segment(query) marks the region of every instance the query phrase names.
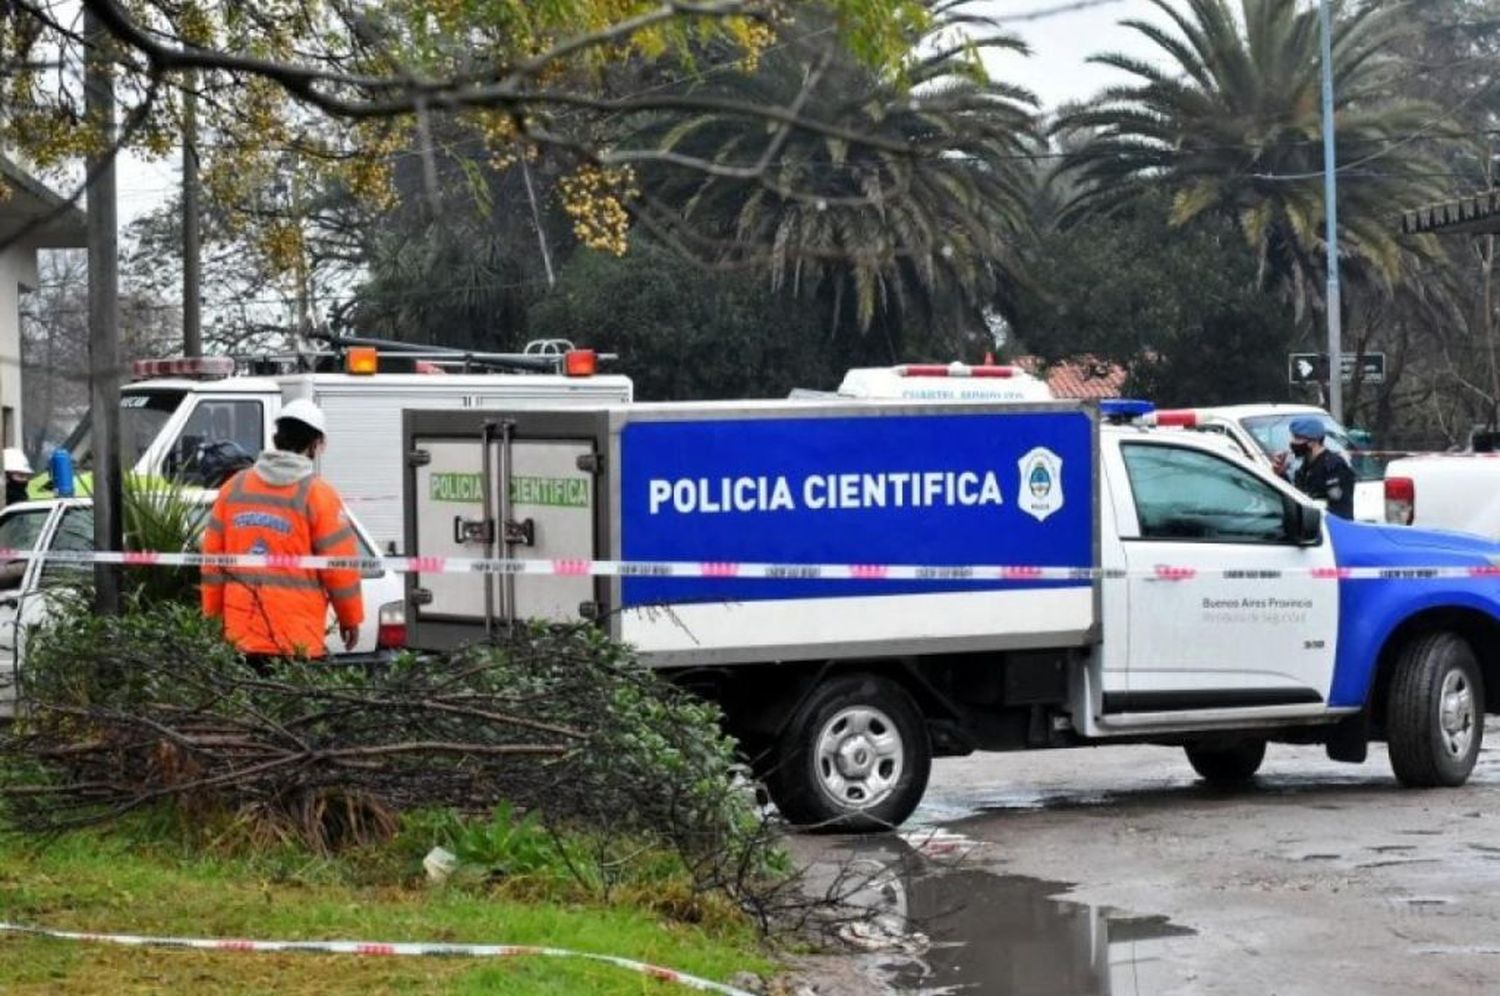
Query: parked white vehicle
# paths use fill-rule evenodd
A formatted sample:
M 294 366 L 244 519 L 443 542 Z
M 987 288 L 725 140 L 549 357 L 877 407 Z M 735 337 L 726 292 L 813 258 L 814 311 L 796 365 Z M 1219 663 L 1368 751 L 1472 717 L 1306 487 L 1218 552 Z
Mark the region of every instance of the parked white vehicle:
M 1420 454 L 1393 460 L 1387 465 L 1384 483 L 1385 518 L 1389 523 L 1459 531 L 1500 539 L 1500 453 L 1442 453 Z
M 33 560 L 0 564 L 0 717 L 12 714 L 14 703 L 14 676 L 24 657 L 25 632 L 45 619 L 53 603 L 50 595 L 91 568 L 69 563 Z M 0 548 L 19 550 L 81 552 L 94 550 L 94 522 L 91 498 L 70 498 L 14 504 L 0 511 Z M 328 652 L 348 661 L 369 660 L 405 644 L 403 577 L 388 571 L 367 571 L 361 583 L 366 615 L 356 647 L 347 653 L 330 618 Z M 362 524 L 351 514 L 361 557 L 376 557 L 373 542 Z M 205 506 L 213 501 L 216 491 L 195 492 Z
M 1356 476 L 1354 516 L 1357 521 L 1382 522 L 1386 520 L 1382 468 L 1379 461 L 1364 453 L 1353 443 L 1347 430 L 1321 407 L 1291 404 L 1247 404 L 1243 405 L 1162 410 L 1155 413 L 1154 424 L 1163 428 L 1182 428 L 1220 434 L 1233 441 L 1246 458 L 1264 468 L 1273 469 L 1277 454 L 1286 454 L 1289 477 L 1295 468 L 1297 460 L 1290 454 L 1290 424 L 1294 419 L 1308 417 L 1319 418 L 1328 433 L 1324 445 L 1349 461 Z
M 206 484 L 218 482 L 215 448 L 223 444 L 252 457 L 271 444 L 275 419 L 284 402 L 307 397 L 322 407 L 329 424 L 329 447 L 319 461 L 319 473 L 335 486 L 365 524 L 376 548 L 385 553 L 402 538 L 400 437 L 402 411 L 409 409 L 482 409 L 537 401 L 553 405 L 629 403 L 634 388 L 629 377 L 595 373 L 595 353 L 558 346 L 556 352 L 484 357 L 450 350 L 425 353 L 385 353 L 372 346 L 350 346 L 320 359 L 323 367 L 336 363 L 336 372 L 285 372 L 262 376 L 243 375 L 238 371 L 292 362 L 286 358 L 270 357 L 238 362 L 230 357 L 138 361 L 133 367 L 137 381 L 121 389 L 121 446 L 124 466 L 137 474 Z M 80 470 L 89 469 L 91 424 L 86 418 L 65 444 Z M 503 367 L 509 362 L 536 365 L 556 372 L 464 372 L 475 364 Z M 382 372 L 396 365 L 425 372 Z
M 1030 374 L 1018 366 L 989 364 L 971 365 L 956 362 L 948 364 L 903 364 L 889 367 L 853 368 L 847 372 L 836 393 L 840 398 L 880 400 L 1037 402 L 1053 400 L 1052 392 L 1045 381 Z

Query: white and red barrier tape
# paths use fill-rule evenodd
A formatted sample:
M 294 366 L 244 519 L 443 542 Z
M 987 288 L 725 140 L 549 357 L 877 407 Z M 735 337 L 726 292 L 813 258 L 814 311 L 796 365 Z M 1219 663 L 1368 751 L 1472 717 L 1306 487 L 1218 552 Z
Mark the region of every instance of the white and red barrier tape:
M 64 931 L 4 922 L 0 922 L 0 932 L 72 941 L 106 943 L 127 946 L 246 953 L 313 953 L 384 957 L 509 958 L 531 956 L 580 959 L 608 964 L 658 980 L 724 996 L 754 996 L 748 991 L 652 964 L 614 956 L 541 946 L 349 941 L 269 941 L 237 939 L 188 938 Z
M 84 565 L 100 563 L 135 566 L 211 567 L 226 570 L 320 570 L 335 569 L 422 574 L 471 574 L 584 577 L 616 577 L 779 580 L 1037 582 L 1112 580 L 1143 576 L 1171 582 L 1200 579 L 1267 580 L 1301 577 L 1329 580 L 1361 580 L 1500 579 L 1500 564 L 1472 565 L 1275 568 L 1211 568 L 1163 564 L 1140 569 L 1014 565 L 812 564 L 741 562 L 672 562 L 571 559 L 516 559 L 419 556 L 413 557 L 329 557 L 325 556 L 204 554 L 188 552 L 20 550 L 0 548 L 0 561 L 37 560 Z

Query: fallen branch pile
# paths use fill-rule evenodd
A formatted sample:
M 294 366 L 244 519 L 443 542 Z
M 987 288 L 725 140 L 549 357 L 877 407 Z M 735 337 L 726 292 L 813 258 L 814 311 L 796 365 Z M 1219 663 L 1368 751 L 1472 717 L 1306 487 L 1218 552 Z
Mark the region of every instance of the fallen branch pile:
M 691 851 L 718 843 L 697 837 L 719 835 L 737 794 L 730 784 L 733 747 L 717 732 L 713 710 L 664 684 L 588 629 L 524 631 L 506 643 L 439 658 L 407 658 L 373 671 L 315 662 L 285 662 L 265 674 L 164 624 L 159 631 L 50 634 L 58 646 L 36 645 L 22 689 L 25 713 L 0 743 L 5 765 L 0 791 L 13 827 L 39 833 L 106 821 L 164 799 L 186 807 L 269 813 L 317 848 L 337 846 L 353 821 L 378 833 L 394 812 L 436 805 L 483 812 L 503 799 L 574 826 L 663 833 Z M 93 654 L 82 653 L 83 637 L 97 638 Z M 113 625 L 90 617 L 84 628 Z

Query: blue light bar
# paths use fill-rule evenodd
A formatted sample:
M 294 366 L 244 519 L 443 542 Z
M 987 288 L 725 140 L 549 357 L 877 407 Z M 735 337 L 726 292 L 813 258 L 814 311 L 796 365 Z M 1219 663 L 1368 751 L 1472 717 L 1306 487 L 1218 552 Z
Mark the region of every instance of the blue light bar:
M 1100 401 L 1099 408 L 1102 416 L 1107 420 L 1113 422 L 1128 422 L 1145 416 L 1155 411 L 1155 406 L 1152 402 L 1136 399 L 1114 398 Z

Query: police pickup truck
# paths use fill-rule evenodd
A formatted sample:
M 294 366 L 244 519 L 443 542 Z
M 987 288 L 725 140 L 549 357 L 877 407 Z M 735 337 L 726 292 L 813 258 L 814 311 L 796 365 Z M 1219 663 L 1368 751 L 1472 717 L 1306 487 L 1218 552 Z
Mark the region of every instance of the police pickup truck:
M 869 829 L 901 823 L 921 800 L 933 756 L 1116 743 L 1179 744 L 1205 780 L 1233 784 L 1254 775 L 1269 741 L 1323 745 L 1333 759 L 1362 763 L 1370 740 L 1385 741 L 1398 780 L 1409 786 L 1458 786 L 1475 766 L 1491 689 L 1500 689 L 1500 545 L 1477 538 L 1337 520 L 1214 436 L 1147 428 L 1148 405 L 795 400 L 405 414 L 407 544 L 427 573 L 407 576 L 408 645 L 435 651 L 493 635 L 515 620 L 592 621 L 637 650 L 642 660 L 719 704 L 784 814 L 795 823 Z

